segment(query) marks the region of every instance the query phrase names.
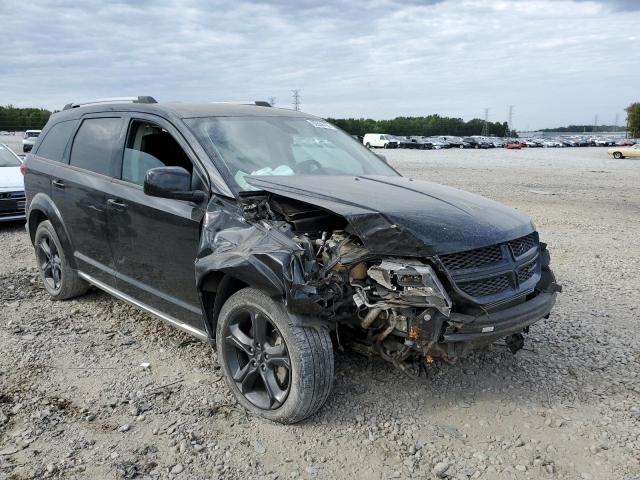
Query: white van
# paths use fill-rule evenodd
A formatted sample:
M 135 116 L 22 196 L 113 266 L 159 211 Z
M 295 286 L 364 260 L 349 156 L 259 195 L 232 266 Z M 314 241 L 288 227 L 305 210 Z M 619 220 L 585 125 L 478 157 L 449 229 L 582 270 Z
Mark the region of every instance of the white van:
M 363 144 L 368 148 L 398 148 L 399 142 L 396 138 L 391 135 L 383 134 L 369 133 L 364 135 L 363 140 Z

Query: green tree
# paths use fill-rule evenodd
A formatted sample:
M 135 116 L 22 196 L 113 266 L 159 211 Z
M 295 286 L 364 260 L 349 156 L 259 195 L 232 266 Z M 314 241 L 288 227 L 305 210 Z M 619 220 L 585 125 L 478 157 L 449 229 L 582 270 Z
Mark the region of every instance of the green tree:
M 47 122 L 51 114 L 49 110 L 34 108 L 21 108 L 10 105 L 5 106 L 0 106 L 0 130 L 5 131 L 23 131 L 29 129 L 41 129 Z
M 627 127 L 631 137 L 636 138 L 640 138 L 640 103 L 637 102 L 630 105 L 625 109 L 627 113 Z
M 473 119 L 467 122 L 460 118 L 445 117 L 435 114 L 419 117 L 397 117 L 393 119 L 379 120 L 356 118 L 341 119 L 327 118 L 327 120 L 350 134 L 361 136 L 367 133 L 386 133 L 399 136 L 439 136 L 443 135 L 454 136 L 468 136 L 481 134 L 484 124 L 484 120 L 478 119 Z M 489 122 L 488 127 L 490 135 L 499 136 L 505 136 L 508 130 L 507 123 Z

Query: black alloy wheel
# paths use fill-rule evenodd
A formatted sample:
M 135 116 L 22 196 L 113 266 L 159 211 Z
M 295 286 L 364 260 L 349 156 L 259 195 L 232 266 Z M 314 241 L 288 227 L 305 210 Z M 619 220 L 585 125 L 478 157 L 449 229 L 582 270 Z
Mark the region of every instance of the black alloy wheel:
M 62 277 L 62 262 L 56 244 L 48 234 L 44 233 L 39 238 L 36 248 L 36 253 L 38 264 L 43 280 L 52 291 L 59 291 L 61 287 Z
M 255 406 L 263 410 L 275 410 L 282 406 L 288 396 L 291 384 L 291 362 L 286 344 L 282 335 L 271 320 L 258 309 L 248 306 L 234 312 L 224 331 L 224 357 L 227 368 L 235 384 L 244 397 Z

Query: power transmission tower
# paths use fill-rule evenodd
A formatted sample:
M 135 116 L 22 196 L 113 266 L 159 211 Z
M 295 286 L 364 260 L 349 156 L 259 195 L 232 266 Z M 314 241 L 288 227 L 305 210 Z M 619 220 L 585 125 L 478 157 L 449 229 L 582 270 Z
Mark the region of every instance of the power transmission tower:
M 276 102 L 276 97 L 269 97 L 269 99 L 268 100 L 271 106 L 275 106 Z
M 513 129 L 512 125 L 513 117 L 513 113 L 514 107 L 513 105 L 509 105 L 508 114 L 508 123 L 507 136 L 510 136 Z
M 483 128 L 481 134 L 483 136 L 488 136 L 488 114 L 489 110 L 490 109 L 486 108 L 484 110 L 484 123 Z
M 293 92 L 293 106 L 295 111 L 299 111 L 301 102 L 300 101 L 300 89 L 295 89 L 291 91 Z

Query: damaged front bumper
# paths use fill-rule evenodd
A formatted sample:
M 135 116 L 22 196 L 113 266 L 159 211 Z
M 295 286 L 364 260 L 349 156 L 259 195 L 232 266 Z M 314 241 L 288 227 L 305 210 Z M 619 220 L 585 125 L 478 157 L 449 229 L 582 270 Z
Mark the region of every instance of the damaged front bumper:
M 543 318 L 549 318 L 551 310 L 555 304 L 558 293 L 563 289 L 557 284 L 553 272 L 549 269 L 544 272 L 540 284 L 545 285 L 534 296 L 519 304 L 495 312 L 485 312 L 475 316 L 452 313 L 448 321 L 448 325 L 441 334 L 438 345 L 444 356 L 453 359 L 467 355 L 473 349 L 490 344 L 499 339 L 508 337 L 528 331 L 528 327 Z
M 532 299 L 523 303 L 507 309 L 492 313 L 483 313 L 461 327 L 450 326 L 443 335 L 443 343 L 459 343 L 463 342 L 475 346 L 491 343 L 497 339 L 506 337 L 514 333 L 518 333 L 537 321 L 548 317 L 555 303 L 557 292 L 542 292 Z M 456 321 L 454 313 L 451 320 Z

